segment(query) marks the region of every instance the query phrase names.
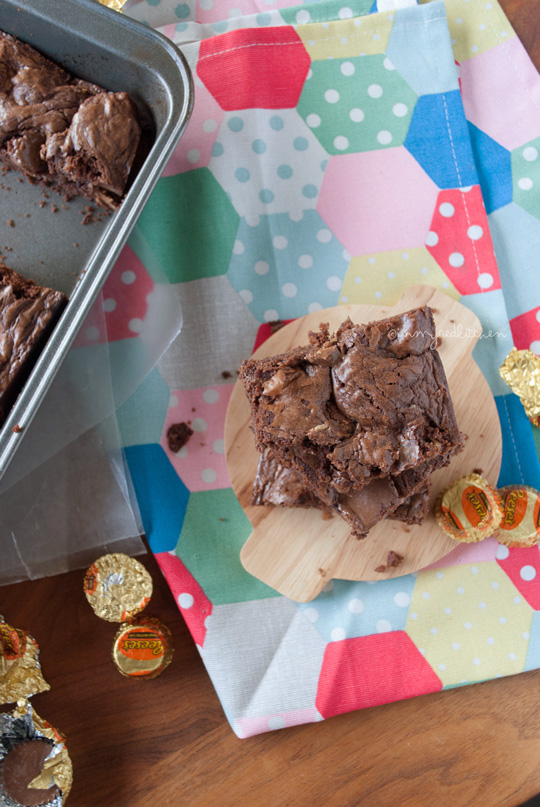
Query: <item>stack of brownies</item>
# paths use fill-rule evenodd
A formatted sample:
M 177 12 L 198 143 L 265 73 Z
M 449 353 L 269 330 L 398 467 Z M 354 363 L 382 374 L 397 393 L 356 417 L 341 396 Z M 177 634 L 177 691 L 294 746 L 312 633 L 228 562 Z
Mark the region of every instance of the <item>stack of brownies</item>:
M 371 527 L 386 517 L 419 524 L 427 511 L 431 473 L 446 465 L 463 447 L 465 437 L 458 428 L 444 370 L 436 348 L 435 326 L 431 309 L 424 307 L 365 325 L 354 325 L 348 318 L 333 335 L 325 324 L 309 336 L 309 344 L 274 357 L 244 361 L 239 372 L 253 411 L 251 425 L 260 457 L 251 504 L 316 507 L 335 512 L 345 519 L 355 537 L 364 538 Z

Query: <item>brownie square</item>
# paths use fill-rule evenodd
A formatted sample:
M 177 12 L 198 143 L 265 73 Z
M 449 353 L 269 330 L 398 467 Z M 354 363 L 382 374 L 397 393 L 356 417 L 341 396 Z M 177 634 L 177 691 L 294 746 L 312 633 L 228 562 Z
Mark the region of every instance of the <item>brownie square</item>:
M 369 529 L 384 518 L 393 518 L 411 524 L 421 524 L 427 511 L 430 484 L 429 477 L 434 470 L 446 463 L 446 457 L 428 461 L 414 470 L 406 471 L 397 476 L 377 479 L 352 495 L 339 494 L 336 504 L 330 508 L 308 489 L 298 473 L 283 466 L 266 448 L 260 455 L 251 498 L 251 505 L 298 507 L 314 507 L 339 514 L 348 522 L 352 532 L 359 538 L 365 537 Z
M 0 162 L 19 171 L 32 182 L 53 186 L 67 198 L 81 194 L 105 208 L 114 210 L 120 203 L 137 149 L 141 131 L 134 105 L 125 92 L 112 93 L 88 82 L 77 79 L 30 47 L 10 35 L 0 31 Z
M 252 426 L 258 450 L 268 449 L 283 466 L 296 472 L 306 487 L 326 506 L 337 510 L 350 523 L 356 535 L 363 536 L 372 524 L 387 514 L 386 505 L 389 496 L 405 499 L 420 489 L 433 470 L 449 463 L 452 455 L 463 448 L 464 437 L 458 429 L 443 367 L 435 346 L 435 327 L 431 309 L 424 307 L 365 325 L 354 325 L 349 319 L 331 336 L 326 324 L 310 336 L 310 344 L 271 358 L 243 361 L 240 372 L 252 410 Z M 370 514 L 365 522 L 359 514 L 369 505 Z M 360 494 L 370 484 L 370 495 Z
M 17 273 L 0 263 L 0 426 L 1 426 L 28 376 L 38 356 L 67 302 L 67 297 L 60 292 L 36 285 L 32 280 L 27 280 Z

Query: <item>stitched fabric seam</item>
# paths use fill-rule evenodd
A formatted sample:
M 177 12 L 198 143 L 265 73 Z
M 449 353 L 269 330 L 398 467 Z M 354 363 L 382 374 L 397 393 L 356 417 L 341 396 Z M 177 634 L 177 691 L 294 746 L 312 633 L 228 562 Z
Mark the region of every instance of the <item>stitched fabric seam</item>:
M 503 395 L 503 400 L 511 437 L 515 455 L 519 470 L 520 474 L 520 481 L 524 484 L 524 477 L 519 458 L 519 454 L 517 450 L 517 446 L 514 435 L 512 427 L 511 419 L 509 414 L 505 395 Z
M 206 54 L 200 56 L 199 61 L 232 52 L 249 48 L 264 47 L 280 47 L 284 46 L 295 47 L 302 44 L 307 51 L 305 43 L 301 40 L 293 42 L 289 41 L 285 42 L 256 42 L 243 44 L 219 51 Z M 347 40 L 359 39 L 378 34 L 382 32 L 376 31 L 366 31 L 353 34 L 346 37 Z M 432 18 L 416 23 L 407 23 L 406 28 L 420 25 L 424 26 L 445 18 L 441 16 Z M 315 40 L 315 46 L 307 46 L 312 48 L 322 43 L 340 41 L 344 37 L 336 36 Z M 247 30 L 245 29 L 235 29 L 238 30 Z
M 443 93 L 442 96 L 444 105 L 446 122 L 454 163 L 458 179 L 459 186 L 462 187 L 462 181 L 455 150 L 453 138 L 452 134 L 446 97 L 446 93 Z M 475 262 L 477 270 L 477 277 L 480 277 L 480 269 L 477 251 L 474 239 L 471 239 Z M 462 191 L 462 198 L 469 230 L 471 218 L 470 217 L 467 204 L 466 195 Z M 438 78 L 440 82 L 440 72 L 437 59 L 434 59 Z M 435 52 L 433 39 L 431 30 L 430 33 L 431 43 L 433 52 Z M 485 290 L 481 288 L 482 294 Z

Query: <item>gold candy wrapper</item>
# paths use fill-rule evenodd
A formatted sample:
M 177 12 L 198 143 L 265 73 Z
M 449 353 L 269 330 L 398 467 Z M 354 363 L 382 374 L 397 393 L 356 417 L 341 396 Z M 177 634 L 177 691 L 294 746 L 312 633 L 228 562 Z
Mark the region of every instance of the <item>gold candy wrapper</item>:
M 132 622 L 123 624 L 118 631 L 115 638 L 112 651 L 113 659 L 119 671 L 126 677 L 151 679 L 157 677 L 169 664 L 173 656 L 172 637 L 170 631 L 160 620 L 150 617 L 140 616 Z
M 27 701 L 22 700 L 13 712 L 0 715 L 0 803 L 4 807 L 18 807 L 22 805 L 39 805 L 45 807 L 63 807 L 72 785 L 73 774 L 71 761 L 66 748 L 64 737 L 46 721 L 39 717 Z
M 511 485 L 499 489 L 498 493 L 501 499 L 504 513 L 496 537 L 499 542 L 509 547 L 529 547 L 538 544 L 540 537 L 540 492 L 531 487 L 523 485 Z
M 28 632 L 13 627 L 8 624 L 0 617 L 0 703 L 4 704 L 18 701 L 22 698 L 26 698 L 38 693 L 48 691 L 50 686 L 43 677 L 38 659 L 39 653 L 38 644 Z
M 126 4 L 127 0 L 99 0 L 100 3 L 112 9 L 117 11 L 121 11 L 124 5 Z
M 454 482 L 441 492 L 436 502 L 435 509 L 435 515 L 439 524 L 445 533 L 458 541 L 472 543 L 480 541 L 493 534 L 500 523 L 503 516 L 502 506 L 497 492 L 491 487 L 487 481 L 477 474 L 472 473 Z
M 513 348 L 501 366 L 499 371 L 502 379 L 520 399 L 529 420 L 536 426 L 540 426 L 540 358 L 532 350 L 519 350 Z
M 122 622 L 135 616 L 145 608 L 151 597 L 153 588 L 151 576 L 142 564 L 133 558 L 121 553 L 103 555 L 87 570 L 84 581 L 84 590 L 87 598 L 96 614 L 103 619 L 112 622 Z

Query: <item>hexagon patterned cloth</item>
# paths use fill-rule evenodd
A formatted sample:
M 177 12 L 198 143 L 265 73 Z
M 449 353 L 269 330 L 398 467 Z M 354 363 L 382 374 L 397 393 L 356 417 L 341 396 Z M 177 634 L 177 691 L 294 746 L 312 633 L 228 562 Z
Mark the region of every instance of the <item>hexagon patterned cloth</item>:
M 251 528 L 230 487 L 223 449 L 224 418 L 237 366 L 269 332 L 269 320 L 288 319 L 344 302 L 394 304 L 407 286 L 420 282 L 435 286 L 470 307 L 496 336 L 480 340 L 474 354 L 496 397 L 505 442 L 500 484 L 524 482 L 539 488 L 538 435 L 497 373 L 512 344 L 540 351 L 540 204 L 535 188 L 540 182 L 540 79 L 496 0 L 436 0 L 418 6 L 411 0 L 322 0 L 292 7 L 288 0 L 138 0 L 129 6 L 130 15 L 158 28 L 181 46 L 194 72 L 195 104 L 192 120 L 131 237 L 123 257 L 139 280 L 126 303 L 135 310 L 148 292 L 145 278 L 166 275 L 186 317 L 182 332 L 139 389 L 117 413 L 128 462 L 148 539 L 196 642 L 233 729 L 241 737 L 386 702 L 540 667 L 540 554 L 537 549 L 506 549 L 491 538 L 478 545 L 459 546 L 433 569 L 375 584 L 335 580 L 310 604 L 295 604 L 246 573 L 238 554 Z M 170 423 L 191 420 L 195 435 L 177 454 L 170 451 L 165 436 Z

